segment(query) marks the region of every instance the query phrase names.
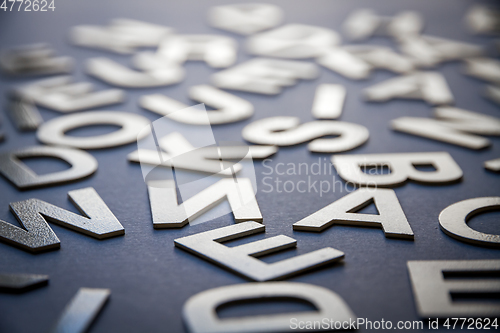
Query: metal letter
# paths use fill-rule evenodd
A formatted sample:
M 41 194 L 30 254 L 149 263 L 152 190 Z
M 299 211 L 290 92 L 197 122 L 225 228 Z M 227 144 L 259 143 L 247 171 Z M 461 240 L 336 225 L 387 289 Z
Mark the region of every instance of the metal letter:
M 301 322 L 321 321 L 325 318 L 334 322 L 356 322 L 356 316 L 340 296 L 327 288 L 303 283 L 281 282 L 266 282 L 262 283 L 249 283 L 225 286 L 204 291 L 193 296 L 186 301 L 183 308 L 183 317 L 190 333 L 252 333 L 293 332 L 290 323 L 290 318 L 295 318 Z M 314 305 L 317 311 L 313 312 L 303 312 L 245 317 L 237 318 L 219 319 L 216 314 L 216 309 L 225 304 L 247 300 L 270 300 L 283 298 L 294 299 L 308 302 Z
M 492 85 L 487 85 L 484 94 L 484 96 L 487 98 L 500 105 L 500 87 Z
M 312 109 L 312 113 L 315 118 L 322 119 L 335 119 L 339 118 L 342 113 L 344 102 L 346 95 L 346 90 L 344 86 L 337 84 L 322 84 L 317 87 L 313 104 Z
M 239 163 L 233 163 L 228 160 L 256 159 L 264 159 L 276 153 L 279 149 L 275 146 L 259 146 L 255 145 L 249 146 L 242 145 L 226 146 L 208 146 L 199 148 L 195 148 L 183 135 L 177 132 L 173 132 L 158 140 L 160 151 L 149 149 L 139 149 L 127 155 L 128 160 L 132 162 L 143 163 L 154 165 L 162 165 L 174 168 L 230 176 L 241 171 L 242 167 Z
M 423 35 L 425 36 L 421 36 L 430 46 L 438 51 L 443 61 L 449 61 L 465 59 L 473 57 L 477 57 L 483 55 L 484 51 L 482 47 L 477 45 L 438 37 Z
M 418 72 L 406 75 L 390 79 L 367 88 L 364 91 L 365 98 L 369 101 L 378 102 L 384 102 L 395 98 L 416 99 L 421 99 L 433 105 L 443 105 L 453 103 L 454 99 L 444 77 L 439 72 Z
M 132 54 L 140 47 L 157 47 L 163 39 L 174 33 L 173 29 L 163 26 L 135 20 L 119 18 L 111 20 L 109 26 L 100 26 L 84 25 L 76 26 L 71 29 L 70 36 L 72 43 L 79 46 L 99 49 L 124 54 Z
M 0 292 L 9 292 L 18 293 L 23 292 L 43 286 L 48 285 L 49 276 L 45 275 L 25 274 L 0 274 Z
M 126 232 L 123 227 L 92 187 L 67 192 L 71 202 L 79 209 L 83 216 L 74 213 L 37 199 L 32 199 L 11 203 L 10 207 L 12 212 L 24 228 L 20 228 L 4 221 L 0 220 L 0 239 L 6 242 L 32 252 L 36 252 L 59 247 L 61 243 L 46 221 L 52 222 L 95 238 L 102 239 L 122 235 Z
M 313 152 L 330 153 L 341 152 L 353 149 L 368 141 L 369 131 L 363 126 L 351 123 L 336 121 L 316 121 L 300 124 L 300 119 L 296 117 L 271 117 L 258 120 L 248 125 L 243 129 L 242 134 L 243 138 L 250 142 L 258 144 L 282 146 L 287 146 L 299 144 L 312 140 L 308 145 L 308 149 Z M 326 139 L 315 139 L 326 135 L 337 135 L 338 137 Z
M 316 59 L 319 64 L 327 68 L 348 78 L 355 80 L 366 79 L 370 76 L 373 66 L 352 54 L 343 48 L 331 48 Z
M 233 212 L 236 223 L 247 221 L 257 221 L 262 222 L 262 216 L 252 188 L 250 180 L 246 178 L 239 178 L 237 183 L 232 179 L 222 179 L 189 199 L 184 200 L 182 204 L 178 204 L 175 181 L 171 180 L 151 181 L 148 184 L 148 189 L 153 219 L 153 224 L 155 228 L 179 228 L 184 226 L 190 221 L 217 205 L 223 200 L 227 199 Z
M 441 229 L 449 236 L 457 239 L 461 241 L 476 245 L 496 247 L 500 247 L 500 235 L 487 234 L 482 232 L 479 232 L 469 227 L 467 223 L 473 216 L 483 212 L 500 208 L 500 197 L 483 197 L 479 198 L 476 198 L 464 200 L 453 204 L 444 209 L 439 216 L 439 221 Z
M 319 73 L 317 66 L 315 64 L 298 61 L 291 61 L 260 58 L 256 58 L 249 61 L 226 70 L 218 72 L 212 75 L 212 83 L 219 88 L 236 90 L 249 92 L 270 95 L 274 95 L 280 93 L 283 87 L 295 85 L 298 79 L 310 80 L 318 77 Z
M 151 123 L 148 119 L 140 115 L 126 112 L 110 111 L 91 111 L 81 113 L 68 115 L 55 118 L 45 123 L 38 129 L 37 134 L 38 140 L 46 144 L 53 145 L 66 146 L 83 149 L 98 149 L 114 147 L 134 142 L 141 139 L 149 133 L 142 130 Z M 109 134 L 88 137 L 72 137 L 64 133 L 73 129 L 91 125 L 117 125 L 122 128 Z
M 379 68 L 389 70 L 401 74 L 408 73 L 414 70 L 415 66 L 410 58 L 396 53 L 389 48 L 370 45 L 350 45 L 348 46 L 331 48 L 321 56 L 317 58 L 317 62 L 323 66 L 348 78 L 356 80 L 368 78 L 372 70 Z
M 332 162 L 340 176 L 346 181 L 362 186 L 374 186 L 391 187 L 403 184 L 407 179 L 426 184 L 444 184 L 457 181 L 461 179 L 463 175 L 462 171 L 450 155 L 446 152 L 428 152 L 426 153 L 403 153 L 381 154 L 351 155 L 336 155 L 332 156 Z M 371 167 L 374 166 L 387 166 L 390 170 L 390 174 L 371 175 L 366 173 L 361 170 L 362 167 Z M 415 165 L 431 165 L 437 170 L 432 172 L 420 171 L 415 168 Z
M 436 66 L 443 60 L 438 50 L 434 48 L 424 39 L 419 36 L 409 36 L 407 37 L 401 38 L 398 42 L 401 51 L 409 57 L 413 61 L 415 66 L 418 67 L 431 68 Z
M 492 58 L 471 58 L 467 59 L 464 59 L 465 65 L 465 74 L 493 83 L 500 84 L 500 61 Z
M 190 88 L 189 93 L 190 98 L 201 103 L 205 103 L 217 110 L 204 112 L 190 107 L 187 105 L 164 95 L 158 94 L 142 96 L 139 103 L 141 107 L 179 122 L 195 125 L 213 125 L 230 123 L 240 121 L 248 118 L 252 116 L 254 112 L 253 104 L 239 97 L 208 85 L 198 85 Z M 206 123 L 206 118 L 205 114 L 208 115 L 209 124 Z M 190 108 L 181 112 L 175 112 L 186 108 Z M 199 116 L 201 112 L 203 116 Z
M 500 158 L 496 158 L 498 159 L 495 159 L 487 161 L 484 162 L 484 167 L 489 170 L 492 171 L 496 172 L 500 172 Z
M 335 249 L 328 247 L 274 263 L 268 264 L 256 258 L 257 257 L 290 248 L 296 247 L 296 239 L 281 235 L 233 247 L 226 247 L 222 242 L 240 238 L 265 231 L 265 226 L 256 222 L 244 222 L 239 224 L 208 231 L 181 238 L 175 240 L 175 246 L 227 268 L 232 271 L 256 281 L 265 281 L 281 279 L 330 263 L 340 260 L 344 257 L 344 253 Z
M 335 224 L 375 227 L 381 226 L 384 231 L 386 237 L 413 239 L 414 235 L 394 191 L 390 189 L 375 189 L 363 188 L 355 191 L 334 202 L 305 218 L 293 224 L 293 229 L 301 231 L 311 231 L 320 232 L 329 227 Z M 379 215 L 355 213 L 372 202 L 374 203 L 379 213 Z
M 41 80 L 34 83 L 23 86 L 15 90 L 14 94 L 22 98 L 30 99 L 36 104 L 59 112 L 66 113 L 84 110 L 123 102 L 125 98 L 124 92 L 119 89 L 111 89 L 102 91 L 92 92 L 92 84 L 88 83 L 72 83 L 72 79 L 68 76 L 57 76 L 59 77 Z
M 15 185 L 19 189 L 27 189 L 64 183 L 81 179 L 92 174 L 97 170 L 98 164 L 96 159 L 88 153 L 80 150 L 60 147 L 38 146 L 33 146 L 15 150 L 0 154 L 0 173 Z M 19 159 L 27 157 L 52 157 L 63 160 L 71 165 L 71 169 L 42 175 L 38 175 Z
M 0 56 L 0 68 L 6 73 L 12 75 L 45 75 L 67 73 L 71 71 L 73 66 L 73 59 L 69 57 L 55 57 L 55 52 L 46 44 L 32 44 L 5 51 Z
M 209 24 L 213 27 L 244 35 L 248 35 L 277 26 L 283 21 L 283 12 L 280 7 L 271 4 L 253 3 L 246 3 L 244 4 L 233 4 L 213 7 L 209 10 L 208 17 Z
M 461 109 L 450 107 L 435 108 L 434 115 L 438 120 L 425 118 L 407 117 L 398 118 L 391 121 L 391 126 L 393 130 L 441 141 L 461 146 L 472 149 L 481 149 L 487 147 L 491 144 L 490 140 L 473 134 L 491 135 L 500 136 L 500 119 L 493 117 Z
M 418 13 L 411 11 L 404 11 L 399 13 L 393 17 L 385 17 L 379 16 L 373 11 L 369 9 L 359 9 L 349 15 L 343 25 L 343 29 L 351 40 L 363 40 L 369 38 L 374 35 L 381 36 L 391 36 L 398 39 L 408 36 L 412 36 L 419 35 L 423 28 L 424 23 L 422 18 Z
M 479 34 L 485 34 L 496 35 L 500 34 L 500 11 L 494 8 L 490 8 L 486 6 L 480 5 L 476 5 L 471 8 L 466 15 L 466 21 L 469 27 L 474 33 Z
M 358 58 L 364 61 L 374 68 L 384 69 L 401 74 L 409 73 L 415 70 L 415 66 L 412 60 L 408 57 L 395 52 L 391 49 L 387 47 L 368 45 L 348 45 L 343 47 L 343 49 Z
M 184 76 L 184 69 L 176 64 L 163 64 L 160 66 L 151 66 L 151 68 L 139 68 L 143 71 L 137 71 L 129 68 L 113 60 L 106 58 L 92 58 L 87 61 L 86 70 L 88 74 L 102 80 L 107 83 L 121 87 L 128 88 L 143 88 L 156 87 L 174 84 L 183 80 Z M 140 61 L 136 61 L 136 66 L 142 64 Z
M 500 293 L 500 283 L 498 278 L 486 279 L 474 279 L 472 274 L 477 275 L 483 273 L 500 272 L 500 260 L 434 260 L 432 261 L 408 261 L 407 264 L 416 305 L 419 315 L 424 318 L 469 317 L 496 317 L 500 312 L 500 305 L 487 302 L 465 302 L 467 303 L 454 302 L 450 295 L 454 293 L 481 294 Z M 446 280 L 443 275 L 446 274 L 468 273 L 472 275 L 469 280 Z
M 237 44 L 235 40 L 231 38 L 219 35 L 174 35 L 174 36 L 164 39 L 160 45 L 156 54 L 158 61 L 166 63 L 172 63 L 181 65 L 186 61 L 191 60 L 200 61 L 204 61 L 210 66 L 216 68 L 222 68 L 230 66 L 235 63 L 237 55 Z
M 484 52 L 482 47 L 473 44 L 447 39 L 431 36 L 408 36 L 399 40 L 402 51 L 413 59 L 417 66 L 426 67 L 433 67 L 442 62 L 449 61 L 466 59 L 467 58 L 481 56 Z
M 260 33 L 250 37 L 247 42 L 246 46 L 250 54 L 262 56 L 289 58 L 295 59 L 310 58 L 319 56 L 332 47 L 340 44 L 341 40 L 340 36 L 334 31 L 330 29 L 315 26 L 299 24 L 289 24 L 277 28 L 273 30 Z
M 50 331 L 50 333 L 84 333 L 88 331 L 88 329 L 106 303 L 111 293 L 110 289 L 84 288 L 80 288 L 76 294 L 65 308 L 54 327 Z
M 16 127 L 20 131 L 33 131 L 37 129 L 43 121 L 43 120 L 37 108 L 31 100 L 25 98 L 21 98 L 13 97 L 9 102 L 8 113 L 12 121 Z

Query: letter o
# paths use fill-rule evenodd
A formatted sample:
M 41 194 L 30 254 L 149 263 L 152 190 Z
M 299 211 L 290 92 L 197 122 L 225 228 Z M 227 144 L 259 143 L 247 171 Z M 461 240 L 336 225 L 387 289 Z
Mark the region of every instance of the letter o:
M 49 145 L 65 146 L 83 149 L 98 149 L 114 147 L 130 143 L 140 139 L 147 135 L 150 131 L 143 131 L 144 128 L 150 124 L 150 121 L 141 115 L 126 112 L 110 111 L 93 111 L 73 114 L 58 117 L 45 123 L 38 129 L 37 134 L 38 140 Z M 122 128 L 109 134 L 100 135 L 89 137 L 72 137 L 65 134 L 68 130 L 91 125 L 117 125 Z
M 288 181 L 285 181 L 283 186 L 284 190 L 286 193 L 290 193 L 294 191 L 295 187 L 295 184 L 290 180 L 286 180 Z M 289 190 L 287 190 L 287 184 L 291 184 L 291 189 Z

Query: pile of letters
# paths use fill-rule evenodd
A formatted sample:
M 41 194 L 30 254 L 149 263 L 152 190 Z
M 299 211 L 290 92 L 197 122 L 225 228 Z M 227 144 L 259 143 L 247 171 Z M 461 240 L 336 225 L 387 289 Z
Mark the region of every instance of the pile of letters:
M 4 51 L 0 57 L 0 68 L 7 77 L 52 76 L 11 88 L 6 112 L 19 132 L 34 132 L 41 145 L 1 151 L 0 174 L 20 191 L 78 181 L 90 176 L 99 168 L 97 161 L 88 150 L 110 148 L 133 143 L 150 136 L 151 122 L 139 113 L 88 110 L 123 103 L 126 99 L 125 89 L 163 87 L 182 82 L 185 77 L 184 62 L 201 61 L 218 70 L 211 76 L 209 84 L 191 86 L 187 94 L 190 99 L 214 108 L 203 112 L 164 94 L 143 94 L 138 101 L 142 112 L 152 112 L 173 122 L 191 126 L 214 126 L 242 121 L 255 114 L 252 103 L 236 95 L 235 91 L 266 95 L 280 94 L 301 80 L 315 80 L 324 69 L 352 80 L 368 79 L 377 69 L 393 72 L 395 77 L 367 87 L 360 97 L 368 102 L 385 102 L 396 98 L 423 100 L 434 108 L 432 117 L 400 117 L 389 122 L 390 129 L 415 136 L 415 144 L 422 137 L 474 150 L 486 148 L 492 144 L 486 136 L 500 136 L 500 118 L 454 106 L 454 97 L 445 77 L 435 69 L 444 62 L 459 61 L 463 63 L 463 73 L 487 82 L 483 96 L 500 105 L 500 61 L 494 58 L 496 52 L 473 44 L 423 34 L 424 20 L 417 12 L 407 11 L 388 18 L 367 9 L 353 11 L 343 22 L 343 34 L 352 44 L 342 43 L 341 34 L 328 28 L 294 23 L 283 24 L 285 14 L 278 6 L 267 4 L 239 4 L 212 7 L 207 16 L 211 27 L 246 36 L 245 51 L 256 58 L 237 64 L 238 45 L 235 39 L 224 35 L 179 34 L 171 27 L 127 19 L 114 19 L 102 26 L 82 25 L 71 28 L 69 39 L 74 46 L 99 50 L 103 56 L 88 59 L 84 66 L 86 74 L 117 88 L 97 90 L 89 82 L 75 82 L 70 74 L 75 66 L 72 58 L 58 55 L 48 44 L 35 44 Z M 174 180 L 147 180 L 153 228 L 181 228 L 225 199 L 229 202 L 236 224 L 176 239 L 175 246 L 256 282 L 211 289 L 192 296 L 183 306 L 184 321 L 190 332 L 279 332 L 289 330 L 289 315 L 220 319 L 213 310 L 223 304 L 239 300 L 284 297 L 302 299 L 318 307 L 315 313 L 294 314 L 299 320 L 310 321 L 332 318 L 341 323 L 357 317 L 341 297 L 329 289 L 309 284 L 270 281 L 284 279 L 344 259 L 343 251 L 327 247 L 270 264 L 257 257 L 297 246 L 296 239 L 283 235 L 232 247 L 225 246 L 223 242 L 265 232 L 265 221 L 256 198 L 254 185 L 245 177 L 233 178 L 243 167 L 233 160 L 264 159 L 278 152 L 281 147 L 306 143 L 310 152 L 327 154 L 339 176 L 358 189 L 290 226 L 296 231 L 320 232 L 335 224 L 382 228 L 386 237 L 414 240 L 414 234 L 393 188 L 409 181 L 432 185 L 455 183 L 465 177 L 460 166 L 447 151 L 434 152 L 367 154 L 339 154 L 359 147 L 368 141 L 371 133 L 364 125 L 337 120 L 342 116 L 347 89 L 341 84 L 319 84 L 316 90 L 310 114 L 317 120 L 303 123 L 296 117 L 277 116 L 256 120 L 244 127 L 240 135 L 249 145 L 209 148 L 194 147 L 189 138 L 174 132 L 158 139 L 158 151 L 139 149 L 122 158 L 132 162 L 219 175 L 220 180 L 179 204 Z M 61 242 L 48 223 L 55 223 L 98 239 L 125 235 L 125 229 L 93 187 L 69 191 L 69 198 L 82 214 L 76 214 L 39 199 L 31 199 L 10 203 L 10 209 L 24 228 L 0 220 L 0 241 L 34 253 L 59 248 Z M 498 317 L 500 308 L 497 304 L 456 305 L 451 299 L 450 291 L 500 293 L 499 280 L 480 283 L 451 283 L 443 278 L 443 272 L 500 272 L 500 260 L 463 260 L 459 261 L 408 261 L 408 270 L 419 315 L 424 318 L 469 317 Z M 443 208 L 438 223 L 445 234 L 473 246 L 500 247 L 500 236 L 478 232 L 467 225 L 468 218 L 480 212 L 500 208 L 500 197 L 472 197 Z M 108 289 L 81 288 L 68 305 L 55 326 L 54 331 L 82 332 L 89 327 L 111 293 Z M 500 35 L 500 11 L 476 5 L 466 15 L 466 23 L 475 34 Z M 23 290 L 46 284 L 49 276 L 22 274 L 0 274 L 0 289 Z M 64 160 L 71 165 L 69 169 L 39 176 L 21 160 L 30 157 L 52 157 Z M 92 125 L 115 125 L 120 129 L 108 134 L 86 137 L 68 135 L 71 130 Z M 373 36 L 382 36 L 394 41 L 397 50 L 384 46 L 359 43 Z M 130 64 L 123 64 L 106 57 L 106 51 L 130 56 Z M 49 109 L 63 114 L 48 121 L 43 120 L 37 107 Z M 484 162 L 484 169 L 500 172 L 500 158 Z M 391 172 L 384 174 L 370 174 L 363 170 L 372 167 L 387 167 Z M 362 214 L 356 212 L 374 202 L 379 214 Z M 416 166 L 430 166 L 434 171 L 422 171 Z

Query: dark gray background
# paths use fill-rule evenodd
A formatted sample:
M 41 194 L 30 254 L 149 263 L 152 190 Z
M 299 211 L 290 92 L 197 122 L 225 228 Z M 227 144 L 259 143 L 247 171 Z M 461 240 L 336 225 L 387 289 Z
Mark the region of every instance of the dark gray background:
M 313 284 L 329 288 L 342 296 L 357 316 L 375 320 L 418 320 L 406 267 L 407 260 L 462 259 L 500 259 L 498 250 L 468 245 L 448 237 L 439 229 L 438 214 L 448 205 L 467 198 L 500 195 L 500 175 L 485 171 L 483 162 L 500 156 L 500 140 L 492 137 L 493 147 L 476 151 L 394 132 L 388 128 L 390 120 L 402 116 L 431 116 L 432 108 L 424 102 L 397 100 L 381 104 L 364 103 L 360 97 L 362 88 L 395 76 L 387 71 L 376 71 L 367 81 L 350 81 L 322 67 L 320 79 L 301 82 L 275 97 L 235 92 L 255 105 L 255 115 L 246 121 L 214 127 L 217 140 L 242 141 L 241 129 L 254 120 L 279 115 L 294 115 L 305 121 L 313 120 L 310 111 L 316 86 L 321 83 L 340 83 L 346 86 L 348 94 L 341 120 L 362 124 L 371 131 L 368 143 L 348 154 L 403 152 L 448 151 L 464 171 L 463 182 L 445 186 L 428 186 L 408 183 L 395 190 L 415 235 L 415 241 L 386 239 L 380 229 L 335 226 L 320 233 L 292 232 L 292 224 L 343 196 L 346 192 L 333 192 L 321 197 L 316 193 L 263 193 L 261 182 L 265 168 L 258 162 L 255 166 L 260 187 L 257 196 L 266 227 L 266 237 L 285 234 L 298 240 L 298 249 L 265 259 L 272 261 L 330 246 L 345 252 L 345 263 L 332 265 L 286 280 Z M 45 332 L 52 326 L 67 303 L 80 287 L 111 288 L 111 299 L 92 328 L 91 332 L 181 332 L 185 330 L 181 317 L 182 306 L 187 299 L 200 291 L 248 281 L 174 247 L 175 238 L 233 224 L 233 215 L 226 215 L 210 222 L 175 230 L 153 230 L 147 193 L 139 165 L 126 162 L 126 155 L 136 149 L 135 143 L 126 146 L 90 152 L 99 162 L 98 173 L 85 180 L 65 185 L 22 192 L 0 177 L 0 219 L 17 224 L 8 207 L 9 202 L 37 198 L 76 212 L 67 198 L 67 191 L 93 186 L 126 229 L 126 236 L 100 241 L 51 224 L 61 241 L 61 250 L 34 255 L 0 242 L 0 272 L 49 274 L 50 285 L 21 295 L 0 294 L 0 332 Z M 216 33 L 236 38 L 240 44 L 239 62 L 249 59 L 243 48 L 244 37 L 208 27 L 205 14 L 210 6 L 237 1 L 72 1 L 55 0 L 56 12 L 0 12 L 0 46 L 4 48 L 36 42 L 48 42 L 62 55 L 74 57 L 76 61 L 75 79 L 95 83 L 97 90 L 110 87 L 84 74 L 84 60 L 101 55 L 128 64 L 131 57 L 71 46 L 66 37 L 71 26 L 82 24 L 106 25 L 110 18 L 121 17 L 137 19 L 173 27 L 180 33 Z M 429 1 L 268 1 L 284 8 L 286 23 L 302 23 L 328 27 L 338 31 L 346 15 L 356 8 L 369 7 L 384 15 L 392 15 L 403 9 L 418 10 L 426 20 L 425 33 L 490 46 L 493 38 L 472 36 L 463 23 L 464 13 L 475 1 Z M 461 74 L 462 63 L 453 62 L 441 65 L 438 70 L 446 77 L 458 107 L 495 116 L 499 116 L 499 108 L 480 96 L 485 83 Z M 142 94 L 162 93 L 186 103 L 188 87 L 208 82 L 215 70 L 200 62 L 188 62 L 186 79 L 178 85 L 151 89 L 127 89 L 127 103 L 104 108 L 139 113 L 154 121 L 158 116 L 138 107 L 137 100 Z M 330 155 L 310 153 L 305 144 L 290 148 L 281 148 L 270 164 L 326 161 Z M 38 144 L 34 133 L 18 134 L 3 112 L 0 128 L 8 137 L 0 146 L 0 152 Z M 473 218 L 470 225 L 483 232 L 499 233 L 499 212 L 493 212 Z M 276 304 L 272 306 L 230 308 L 220 315 L 246 314 L 304 308 L 300 305 Z M 42 160 L 26 162 L 36 171 L 41 173 L 64 168 L 64 163 Z M 29 82 L 30 78 L 16 79 L 2 77 L 0 81 L 1 105 L 5 110 L 6 100 L 5 93 L 14 85 Z M 102 133 L 103 129 L 87 128 L 73 133 L 79 135 Z M 374 38 L 367 43 L 394 45 L 390 39 Z M 307 179 L 306 175 L 280 176 L 281 181 Z M 44 120 L 59 116 L 57 112 L 41 109 Z M 331 176 L 313 176 L 314 180 L 331 180 Z M 244 240 L 262 239 L 261 235 Z

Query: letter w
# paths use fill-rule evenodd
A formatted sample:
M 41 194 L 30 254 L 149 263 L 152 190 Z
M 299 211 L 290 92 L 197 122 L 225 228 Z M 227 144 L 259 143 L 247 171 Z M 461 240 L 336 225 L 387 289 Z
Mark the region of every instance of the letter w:
M 148 182 L 148 189 L 153 219 L 154 228 L 179 228 L 185 226 L 189 221 L 194 219 L 217 205 L 227 198 L 233 212 L 236 223 L 247 221 L 253 221 L 262 222 L 262 216 L 254 194 L 251 182 L 248 178 L 239 178 L 237 183 L 232 179 L 222 179 L 185 201 L 179 205 L 177 199 L 175 181 L 171 180 L 152 181 Z

